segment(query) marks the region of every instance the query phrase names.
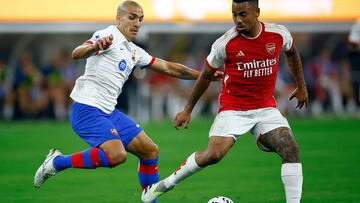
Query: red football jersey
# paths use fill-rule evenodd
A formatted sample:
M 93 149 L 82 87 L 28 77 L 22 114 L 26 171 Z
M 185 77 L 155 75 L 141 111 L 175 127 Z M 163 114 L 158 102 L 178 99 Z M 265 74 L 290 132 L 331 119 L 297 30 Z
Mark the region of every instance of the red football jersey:
M 275 24 L 261 23 L 261 32 L 255 38 L 250 38 L 238 33 L 234 27 L 228 31 L 218 39 L 214 43 L 206 61 L 209 66 L 216 69 L 224 67 L 224 78 L 221 93 L 219 97 L 219 112 L 226 110 L 249 110 L 270 107 L 276 107 L 276 102 L 273 96 L 277 76 L 278 68 L 279 55 L 282 50 L 287 51 L 291 49 L 293 45 L 293 39 L 290 33 L 284 26 Z

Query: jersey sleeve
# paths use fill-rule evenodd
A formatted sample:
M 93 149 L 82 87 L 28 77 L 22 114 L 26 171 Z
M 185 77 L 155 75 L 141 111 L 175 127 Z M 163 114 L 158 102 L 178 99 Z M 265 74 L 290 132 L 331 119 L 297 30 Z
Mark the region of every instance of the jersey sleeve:
M 283 51 L 288 51 L 293 48 L 294 43 L 293 38 L 290 32 L 285 26 L 279 25 L 277 26 L 279 26 L 279 30 L 281 35 L 283 39 Z
M 360 43 L 360 20 L 359 20 L 352 26 L 349 36 L 349 41 L 353 43 Z
M 99 30 L 94 33 L 91 38 L 86 41 L 86 43 L 93 44 L 99 39 L 101 39 L 101 38 L 109 36 L 111 34 L 112 34 L 110 27 L 108 27 L 102 30 Z
M 136 65 L 137 66 L 141 68 L 145 68 L 152 65 L 154 63 L 155 59 L 154 57 L 149 54 L 143 49 L 137 46 L 136 47 L 136 52 L 138 56 L 137 58 Z
M 207 56 L 206 63 L 211 67 L 217 69 L 223 67 L 223 64 L 224 66 L 226 56 L 225 55 L 225 44 L 220 42 L 222 42 L 222 40 L 218 39 L 217 42 L 216 40 L 212 46 L 210 54 Z
M 89 40 L 85 41 L 85 43 L 90 44 L 95 44 L 97 40 L 102 38 L 105 37 L 110 36 L 108 35 L 112 34 L 109 28 L 108 26 L 108 28 L 101 30 L 96 31 Z M 111 49 L 109 48 L 106 50 L 100 50 L 94 53 L 93 55 L 97 55 L 105 53 L 109 51 Z M 114 45 L 109 46 L 111 47 Z

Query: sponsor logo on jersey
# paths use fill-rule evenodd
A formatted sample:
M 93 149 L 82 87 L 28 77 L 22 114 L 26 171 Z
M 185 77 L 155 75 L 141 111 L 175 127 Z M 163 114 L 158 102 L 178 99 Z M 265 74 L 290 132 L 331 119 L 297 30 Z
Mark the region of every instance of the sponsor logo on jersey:
M 274 53 L 276 49 L 276 44 L 273 42 L 269 42 L 271 43 L 267 43 L 265 46 L 266 49 L 268 53 L 273 54 L 274 54 Z
M 276 58 L 272 58 L 274 59 L 259 60 L 255 60 L 255 59 L 252 61 L 244 63 L 245 62 L 239 62 L 237 63 L 237 67 L 239 71 L 246 70 L 254 69 L 263 68 L 269 67 L 275 65 L 277 61 Z
M 127 65 L 125 60 L 123 59 L 119 62 L 118 67 L 120 71 L 124 71 L 125 70 Z
M 241 51 L 241 50 L 237 53 L 236 57 L 242 57 L 246 55 Z
M 116 136 L 118 135 L 118 133 L 116 129 L 110 129 L 111 133 L 112 134 Z
M 271 75 L 273 74 L 273 66 L 276 65 L 277 61 L 277 58 L 272 58 L 274 59 L 259 60 L 255 60 L 255 59 L 252 61 L 244 63 L 245 62 L 238 62 L 237 64 L 237 68 L 239 71 L 243 71 L 243 74 L 244 78 L 248 78 L 264 76 Z

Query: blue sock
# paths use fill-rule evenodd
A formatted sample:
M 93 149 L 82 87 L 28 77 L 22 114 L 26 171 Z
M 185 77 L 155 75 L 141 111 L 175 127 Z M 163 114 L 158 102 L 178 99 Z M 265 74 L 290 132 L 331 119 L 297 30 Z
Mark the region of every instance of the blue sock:
M 54 159 L 54 167 L 58 172 L 68 168 L 78 168 L 93 169 L 99 167 L 106 167 L 111 168 L 112 164 L 108 156 L 102 149 L 98 148 L 89 148 L 89 149 L 70 155 L 63 156 L 59 156 Z
M 140 160 L 139 166 L 138 169 L 138 175 L 139 181 L 141 185 L 142 189 L 144 189 L 148 186 L 159 181 L 160 179 L 158 171 L 158 157 L 155 158 L 150 160 Z M 155 201 L 152 203 L 156 203 L 156 199 Z

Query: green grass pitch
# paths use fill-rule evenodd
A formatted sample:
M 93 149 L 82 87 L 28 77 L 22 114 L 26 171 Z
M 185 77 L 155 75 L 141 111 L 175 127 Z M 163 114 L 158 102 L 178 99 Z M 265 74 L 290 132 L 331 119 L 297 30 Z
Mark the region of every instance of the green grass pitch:
M 50 179 L 39 189 L 33 188 L 33 176 L 35 171 L 45 158 L 49 148 L 55 147 L 59 149 L 65 154 L 73 153 L 88 148 L 87 144 L 82 141 L 72 130 L 69 122 L 59 123 L 47 121 L 33 122 L 28 122 L 0 123 L 0 202 L 9 203 L 13 202 L 24 203 L 59 203 L 70 202 L 103 203 L 107 202 L 130 203 L 140 202 L 140 189 L 137 179 L 137 159 L 130 154 L 126 163 L 113 169 L 102 168 L 94 170 L 69 169 Z M 300 147 L 304 174 L 303 203 L 321 202 L 328 203 L 356 203 L 360 202 L 360 120 L 327 118 L 319 119 L 302 118 L 289 120 Z M 158 202 L 169 203 L 205 203 L 214 196 L 220 195 L 229 197 L 236 203 L 274 203 L 285 202 L 284 193 L 280 177 L 281 159 L 274 154 L 260 151 L 251 136 L 247 135 L 239 139 L 227 156 L 218 164 L 210 167 L 184 181 L 173 190 L 160 198 Z M 188 131 L 176 131 L 172 126 L 171 121 L 151 123 L 143 126 L 146 132 L 160 146 L 160 162 L 159 167 L 161 178 L 167 177 L 183 160 L 196 149 L 201 149 L 206 146 L 208 137 L 207 133 L 212 122 L 212 118 L 192 120 Z

